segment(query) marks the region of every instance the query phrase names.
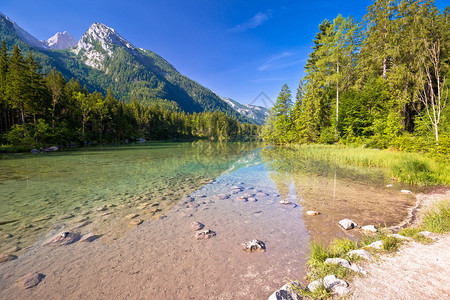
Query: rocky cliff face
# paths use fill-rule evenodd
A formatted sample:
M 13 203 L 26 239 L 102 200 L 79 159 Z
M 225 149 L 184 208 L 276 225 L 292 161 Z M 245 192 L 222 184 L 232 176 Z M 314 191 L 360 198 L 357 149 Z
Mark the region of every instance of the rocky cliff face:
M 62 32 L 64 33 L 59 32 L 57 33 L 46 41 L 40 41 L 45 45 L 50 49 L 67 49 L 72 47 L 76 45 L 78 43 L 75 39 L 71 34 L 66 31 Z
M 24 42 L 33 47 L 41 49 L 47 49 L 47 46 L 43 44 L 33 36 L 29 33 L 23 29 L 5 15 L 0 12 L 0 18 L 3 18 L 7 22 L 11 24 L 14 31 Z
M 224 101 L 236 111 L 242 115 L 246 117 L 255 121 L 255 123 L 261 125 L 265 123 L 265 119 L 270 113 L 268 109 L 264 107 L 248 104 L 241 104 L 234 100 L 233 99 L 221 97 L 222 100 Z
M 104 66 L 103 62 L 108 57 L 113 56 L 115 48 L 122 47 L 138 54 L 137 49 L 129 42 L 121 36 L 112 28 L 100 23 L 94 23 L 84 34 L 76 46 L 72 51 L 76 54 L 80 54 L 85 64 L 96 69 L 103 70 Z

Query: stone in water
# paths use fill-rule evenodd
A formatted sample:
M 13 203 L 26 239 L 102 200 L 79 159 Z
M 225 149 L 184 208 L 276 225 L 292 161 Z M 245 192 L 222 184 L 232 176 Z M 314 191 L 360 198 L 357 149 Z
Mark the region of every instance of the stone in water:
M 204 239 L 208 239 L 213 237 L 217 234 L 213 231 L 209 230 L 203 230 L 205 231 L 200 231 L 196 232 L 195 237 L 197 240 Z
M 191 228 L 193 231 L 197 231 L 200 230 L 204 228 L 204 224 L 201 223 L 197 221 L 194 221 L 193 223 L 192 221 Z
M 318 215 L 321 213 L 317 211 L 307 211 L 306 214 L 310 216 Z
M 31 288 L 39 284 L 41 280 L 46 276 L 40 273 L 30 273 L 20 278 L 15 283 L 24 289 L 26 289 Z
M 344 228 L 346 230 L 352 229 L 358 226 L 356 223 L 348 219 L 344 219 L 338 222 L 340 226 Z
M 251 241 L 243 243 L 242 246 L 244 251 L 251 253 L 256 251 L 265 252 L 266 249 L 265 246 L 264 242 L 260 241 L 255 239 Z

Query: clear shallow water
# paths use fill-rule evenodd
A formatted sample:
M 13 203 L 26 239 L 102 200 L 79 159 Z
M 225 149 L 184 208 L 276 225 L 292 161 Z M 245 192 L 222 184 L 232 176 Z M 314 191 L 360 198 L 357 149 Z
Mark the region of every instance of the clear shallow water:
M 205 184 L 233 166 L 238 161 L 239 157 L 256 148 L 256 144 L 246 143 L 233 143 L 223 144 L 203 142 L 193 143 L 155 143 L 106 148 L 97 148 L 80 151 L 57 152 L 34 155 L 13 155 L 3 156 L 0 162 L 0 221 L 12 223 L 0 225 L 1 238 L 0 253 L 12 247 L 24 248 L 52 230 L 82 225 L 86 222 L 91 222 L 90 227 L 100 227 L 101 233 L 109 233 L 108 238 L 115 239 L 129 229 L 120 222 L 111 227 L 112 220 L 105 223 L 109 213 L 115 212 L 118 217 L 109 219 L 121 219 L 137 206 L 149 203 L 159 211 L 143 214 L 144 218 L 157 217 L 162 215 L 183 197 Z
M 331 165 L 320 161 L 303 161 L 288 153 L 267 148 L 262 150 L 255 144 L 220 144 L 204 143 L 148 144 L 106 149 L 53 153 L 40 156 L 12 156 L 0 161 L 1 179 L 0 220 L 19 220 L 13 223 L 0 225 L 3 253 L 12 247 L 34 245 L 25 251 L 18 250 L 19 259 L 0 265 L 0 298 L 24 298 L 22 291 L 10 287 L 15 279 L 31 270 L 48 274 L 45 284 L 34 289 L 35 297 L 122 298 L 186 299 L 191 298 L 233 299 L 266 298 L 289 279 L 303 279 L 308 245 L 311 239 L 327 242 L 338 236 L 358 237 L 358 230 L 344 231 L 336 224 L 341 218 L 349 218 L 362 225 L 384 223 L 388 226 L 401 222 L 407 216 L 406 209 L 415 203 L 415 196 L 399 193 L 406 186 L 385 187 L 393 181 L 384 170 Z M 79 243 L 54 249 L 41 246 L 43 239 L 63 229 L 71 228 L 82 233 L 91 232 L 104 235 L 92 244 Z M 196 219 L 218 234 L 211 239 L 204 241 L 195 240 L 189 224 Z M 241 243 L 254 239 L 265 241 L 266 253 L 249 254 L 242 251 Z M 146 221 L 137 227 L 129 225 L 128 214 L 137 214 Z M 319 210 L 321 215 L 311 217 L 306 215 L 306 210 Z M 254 195 L 256 202 L 239 200 L 247 194 Z M 279 204 L 280 200 L 291 201 L 289 205 Z M 223 194 L 228 195 L 227 200 L 216 197 Z

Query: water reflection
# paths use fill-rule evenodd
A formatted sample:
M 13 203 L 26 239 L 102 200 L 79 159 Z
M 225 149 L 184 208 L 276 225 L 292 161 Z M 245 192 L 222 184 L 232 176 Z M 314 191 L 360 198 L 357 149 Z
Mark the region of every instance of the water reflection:
M 397 184 L 390 188 L 386 187 L 386 183 L 391 183 L 390 176 L 385 170 L 376 168 L 366 168 L 333 164 L 329 162 L 311 159 L 307 160 L 296 150 L 285 148 L 267 148 L 262 151 L 261 157 L 266 164 L 271 178 L 275 183 L 283 200 L 294 202 L 302 206 L 302 213 L 306 228 L 314 239 L 327 243 L 336 236 L 358 237 L 358 231 L 344 231 L 337 225 L 338 221 L 344 218 L 349 218 L 361 225 L 382 225 L 390 226 L 402 222 L 407 214 L 407 208 L 412 206 L 415 202 L 415 196 L 401 194 L 400 191 L 404 186 Z M 322 214 L 316 216 L 309 216 L 305 213 L 310 210 L 316 210 Z

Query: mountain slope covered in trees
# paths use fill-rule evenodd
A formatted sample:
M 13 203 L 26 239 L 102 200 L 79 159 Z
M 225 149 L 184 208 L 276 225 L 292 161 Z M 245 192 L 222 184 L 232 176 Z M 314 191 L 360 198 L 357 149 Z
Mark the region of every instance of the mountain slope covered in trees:
M 61 50 L 55 50 L 45 49 L 45 44 L 41 46 L 25 42 L 17 30 L 18 26 L 4 15 L 0 14 L 0 39 L 6 41 L 8 49 L 17 44 L 24 53 L 33 52 L 34 57 L 42 67 L 42 71 L 45 75 L 53 68 L 62 73 L 66 80 L 76 79 L 91 92 L 96 91 L 105 94 L 110 87 L 114 96 L 121 101 L 130 102 L 134 99 L 143 103 L 163 105 L 167 108 L 179 108 L 188 113 L 208 111 L 221 111 L 242 121 L 252 121 L 234 110 L 210 90 L 181 74 L 170 64 L 154 52 L 135 47 L 118 34 L 115 30 L 99 23 L 94 23 L 85 33 L 77 45 L 72 48 Z

